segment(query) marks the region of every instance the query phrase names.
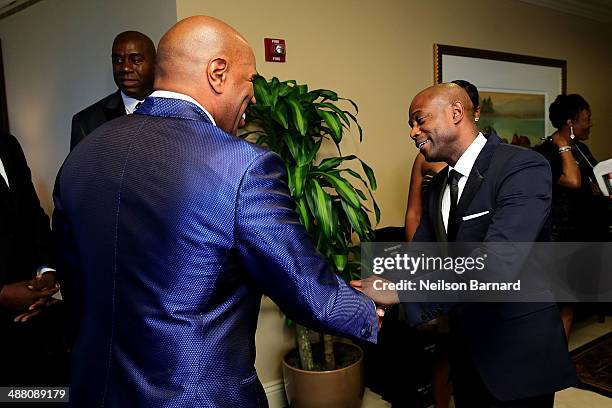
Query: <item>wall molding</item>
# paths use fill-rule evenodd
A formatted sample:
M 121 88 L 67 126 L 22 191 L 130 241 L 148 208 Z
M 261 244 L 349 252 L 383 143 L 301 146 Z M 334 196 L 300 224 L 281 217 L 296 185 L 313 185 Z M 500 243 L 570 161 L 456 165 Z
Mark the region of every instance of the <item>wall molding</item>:
M 10 16 L 31 6 L 43 0 L 7 0 L 5 1 L 0 1 L 0 20 L 6 17 Z
M 284 383 L 283 379 L 273 381 L 263 384 L 264 391 L 265 391 L 269 406 L 269 408 L 284 408 L 288 406 L 285 393 Z
M 612 2 L 605 0 L 519 0 L 519 1 L 533 5 L 547 8 L 581 17 L 606 23 L 612 23 Z

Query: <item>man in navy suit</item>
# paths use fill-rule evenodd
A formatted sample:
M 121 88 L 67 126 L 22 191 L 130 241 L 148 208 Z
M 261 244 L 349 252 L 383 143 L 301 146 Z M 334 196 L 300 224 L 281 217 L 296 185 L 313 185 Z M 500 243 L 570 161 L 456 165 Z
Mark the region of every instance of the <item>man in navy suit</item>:
M 415 97 L 410 107 L 411 138 L 428 161 L 444 161 L 449 166 L 438 173 L 432 181 L 421 224 L 414 237 L 415 241 L 502 242 L 532 242 L 546 239 L 546 224 L 549 217 L 551 201 L 551 173 L 547 162 L 534 151 L 502 143 L 498 137 L 492 135 L 487 139 L 476 129 L 473 112 L 464 90 L 453 84 L 441 84 L 424 90 Z M 451 310 L 452 331 L 451 374 L 457 407 L 553 407 L 554 392 L 576 383 L 575 372 L 570 361 L 558 311 L 554 303 L 463 303 Z
M 78 143 L 99 126 L 118 117 L 133 113 L 137 106 L 153 91 L 154 69 L 156 54 L 155 46 L 150 38 L 144 34 L 136 31 L 126 31 L 117 35 L 113 41 L 111 57 L 113 70 L 113 77 L 118 90 L 74 115 L 72 120 L 70 150 L 74 149 Z
M 70 154 L 59 173 L 55 189 L 54 231 L 60 249 L 65 295 L 79 329 L 71 363 L 70 403 L 79 407 L 266 407 L 268 402 L 255 370 L 255 332 L 262 293 L 271 297 L 290 318 L 307 326 L 371 342 L 377 341 L 377 313 L 373 302 L 341 281 L 315 249 L 299 221 L 286 182 L 285 166 L 277 155 L 235 136 L 248 104 L 255 103 L 252 81 L 256 74 L 255 56 L 244 38 L 227 24 L 209 17 L 198 16 L 179 21 L 159 42 L 154 94 L 148 97 L 139 111 L 101 126 Z
M 551 172 L 548 164 L 537 152 L 504 143 L 494 134 L 486 138 L 476 130 L 473 108 L 466 92 L 456 84 L 441 84 L 426 89 L 415 96 L 410 107 L 411 138 L 428 161 L 448 163 L 432 180 L 424 201 L 424 211 L 413 241 L 430 242 L 495 242 L 520 243 L 546 240 L 551 201 Z M 554 392 L 577 383 L 575 372 L 570 360 L 558 310 L 554 302 L 524 303 L 474 303 L 450 305 L 451 335 L 451 374 L 456 408 L 530 407 L 553 407 Z M 440 314 L 441 304 L 423 303 L 408 303 L 404 305 L 409 324 L 424 323 Z M 353 283 L 380 303 L 398 302 L 395 293 L 373 291 L 370 279 Z

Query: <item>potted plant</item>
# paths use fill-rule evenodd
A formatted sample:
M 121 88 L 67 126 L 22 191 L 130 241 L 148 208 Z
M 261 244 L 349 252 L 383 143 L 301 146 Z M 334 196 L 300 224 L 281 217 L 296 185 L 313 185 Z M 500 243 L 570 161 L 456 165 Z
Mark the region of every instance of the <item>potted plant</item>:
M 372 195 L 376 187 L 376 180 L 372 169 L 355 155 L 342 156 L 340 147 L 345 131 L 353 125 L 357 127 L 360 143 L 362 139 L 362 130 L 356 118 L 358 107 L 352 100 L 339 97 L 336 92 L 324 89 L 308 90 L 307 85 L 297 84 L 294 80 L 283 81 L 273 78 L 268 81 L 259 75 L 254 81 L 254 89 L 257 102 L 247 110 L 248 131 L 241 136 L 248 137 L 278 153 L 287 167 L 289 189 L 295 201 L 300 220 L 318 249 L 329 261 L 332 268 L 346 280 L 358 279 L 360 275 L 360 247 L 353 242 L 355 236 L 361 241 L 372 240 L 373 228 L 368 213 L 373 211 L 377 224 L 380 218 L 380 211 Z M 290 352 L 284 359 L 284 373 L 293 368 L 299 372 L 331 372 L 338 369 L 343 370 L 358 365 L 354 370 L 361 371 L 362 352 L 358 347 L 357 361 L 348 361 L 343 357 L 337 359 L 333 350 L 349 347 L 335 344 L 331 335 L 324 335 L 322 342 L 313 349 L 308 329 L 296 324 L 297 352 Z M 320 157 L 320 148 L 327 139 L 334 144 L 337 152 L 330 157 Z M 346 394 L 346 387 L 338 388 L 325 379 L 333 388 L 333 394 Z M 299 406 L 299 403 L 288 389 L 288 397 L 293 406 Z M 346 164 L 359 164 L 364 176 Z M 341 108 L 341 104 L 352 105 L 355 114 Z M 310 390 L 311 396 L 322 396 L 324 392 Z M 359 400 L 363 392 L 363 379 L 360 383 Z M 346 381 L 345 374 L 341 374 L 342 381 Z M 372 211 L 367 205 L 371 201 Z

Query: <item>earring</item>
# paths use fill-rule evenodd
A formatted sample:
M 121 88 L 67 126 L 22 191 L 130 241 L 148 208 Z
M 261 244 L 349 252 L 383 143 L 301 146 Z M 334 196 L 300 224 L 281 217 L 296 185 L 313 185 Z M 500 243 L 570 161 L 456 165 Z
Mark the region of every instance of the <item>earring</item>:
M 479 117 L 477 117 L 474 119 L 476 123 L 477 122 L 479 121 Z
M 570 126 L 570 138 L 572 139 L 576 138 L 575 137 L 573 129 L 573 126 Z

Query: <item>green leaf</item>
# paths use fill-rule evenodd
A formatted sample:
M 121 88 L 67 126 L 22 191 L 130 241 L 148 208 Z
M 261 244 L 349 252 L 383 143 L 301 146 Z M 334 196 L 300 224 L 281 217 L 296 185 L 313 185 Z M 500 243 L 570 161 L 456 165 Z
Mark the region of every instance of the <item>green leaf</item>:
M 377 185 L 376 178 L 375 178 L 373 170 L 364 162 L 360 160 L 363 170 L 365 174 L 369 181 L 371 190 L 374 191 L 377 189 Z
M 310 213 L 307 207 L 307 204 L 303 197 L 296 200 L 296 209 L 298 213 L 301 224 L 305 227 L 306 231 L 309 232 L 312 230 L 312 222 Z
M 354 108 L 357 114 L 359 111 L 357 104 L 352 100 L 347 98 L 339 98 L 340 100 L 344 100 L 349 102 L 350 103 L 351 103 Z
M 311 143 L 306 142 L 307 138 L 303 145 L 304 149 L 302 157 L 305 162 L 297 162 L 301 165 L 308 163 L 313 163 L 322 143 L 322 139 L 319 139 L 318 141 Z
M 344 201 L 342 201 L 342 207 L 352 227 L 359 236 L 363 235 L 364 230 L 363 229 L 362 222 L 356 209 L 348 204 Z
M 281 97 L 284 97 L 291 93 L 294 89 L 294 87 L 292 86 L 290 86 L 286 83 L 281 83 L 279 86 L 279 91 L 278 95 Z
M 275 108 L 272 112 L 272 116 L 274 120 L 280 124 L 284 129 L 289 129 L 288 118 L 288 111 L 286 105 L 283 103 L 277 103 Z
M 330 173 L 317 172 L 313 172 L 313 174 L 320 175 L 326 179 L 344 200 L 348 202 L 352 206 L 356 208 L 360 208 L 361 204 L 357 195 L 354 189 L 344 178 L 334 175 Z
M 307 129 L 307 122 L 303 114 L 302 109 L 300 103 L 296 99 L 292 97 L 288 97 L 286 100 L 293 114 L 294 123 L 301 136 L 305 136 Z
M 333 101 L 337 101 L 338 100 L 338 96 L 337 93 L 330 90 L 322 89 L 318 89 L 320 90 L 317 90 L 320 96 L 321 96 L 325 99 L 324 100 L 328 99 Z
M 305 165 L 301 166 L 295 168 L 294 178 L 295 180 L 295 193 L 294 197 L 299 198 L 302 196 L 306 178 L 309 172 L 310 164 Z
M 317 108 L 317 112 L 322 119 L 326 122 L 329 127 L 331 131 L 331 135 L 335 143 L 339 144 L 342 138 L 342 130 L 340 122 L 336 114 L 332 112 L 326 111 Z
M 346 266 L 348 261 L 348 256 L 346 255 L 334 255 L 333 254 L 332 259 L 336 268 L 339 272 L 342 272 Z
M 362 128 L 359 124 L 355 116 L 349 112 L 348 111 L 344 111 L 353 121 L 357 126 L 359 131 L 359 141 L 362 142 L 363 138 L 363 132 Z
M 287 166 L 288 187 L 293 196 L 294 195 L 295 187 L 294 177 L 295 167 L 291 166 Z
M 373 203 L 375 214 L 376 220 L 376 224 L 378 224 L 380 222 L 381 212 L 379 207 L 376 201 L 373 196 L 372 192 L 369 189 L 368 191 L 370 195 L 371 199 L 371 200 Z
M 339 108 L 333 104 L 327 102 L 323 102 L 321 103 L 314 104 L 318 107 L 324 107 L 332 110 L 337 113 L 346 125 L 348 127 L 350 127 L 350 123 L 349 118 L 344 111 Z
M 284 140 L 292 156 L 295 160 L 297 162 L 300 156 L 299 152 L 299 148 L 292 136 L 291 134 L 287 133 L 286 133 L 284 137 Z
M 338 167 L 342 162 L 356 159 L 358 158 L 354 155 L 348 155 L 350 156 L 339 157 L 335 157 L 324 159 L 321 162 L 318 166 L 318 170 L 323 171 L 325 171 Z
M 308 88 L 307 85 L 303 84 L 305 85 L 296 85 L 295 87 L 298 91 L 299 95 L 303 95 L 307 93 L 308 92 Z
M 271 106 L 271 100 L 270 93 L 268 88 L 268 84 L 265 79 L 261 76 L 257 76 L 253 81 L 255 97 L 258 105 Z
M 332 222 L 331 199 L 327 193 L 323 189 L 316 179 L 311 179 L 308 184 L 309 188 L 308 195 L 309 200 L 308 201 L 311 208 L 316 217 L 317 225 L 322 231 L 324 236 L 327 238 L 331 237 L 334 226 Z

